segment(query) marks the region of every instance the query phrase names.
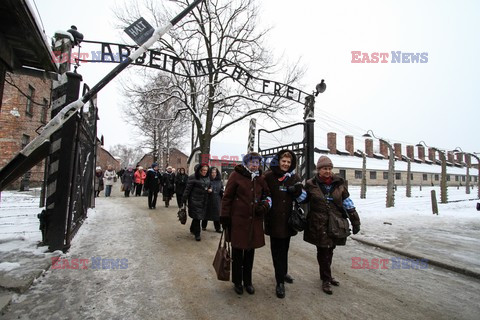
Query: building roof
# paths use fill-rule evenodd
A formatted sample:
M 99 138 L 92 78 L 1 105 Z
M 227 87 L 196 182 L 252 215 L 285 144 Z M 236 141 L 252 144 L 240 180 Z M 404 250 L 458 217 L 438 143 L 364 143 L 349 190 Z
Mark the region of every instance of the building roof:
M 362 168 L 362 158 L 355 156 L 348 156 L 332 154 L 328 154 L 328 156 L 332 161 L 335 168 L 358 169 Z M 432 173 L 441 173 L 441 167 L 442 166 L 422 163 L 411 162 L 411 172 Z M 375 170 L 388 171 L 388 160 L 383 160 L 367 157 L 366 160 L 366 166 L 368 170 Z M 466 168 L 462 168 L 447 166 L 447 174 L 462 175 L 466 175 Z M 395 171 L 407 171 L 407 162 L 401 161 L 395 161 Z M 478 175 L 478 170 L 475 168 L 470 168 L 470 175 Z M 318 153 L 315 157 L 315 161 L 318 156 Z
M 31 68 L 54 72 L 58 72 L 58 67 L 55 62 L 53 52 L 46 36 L 30 4 L 27 0 L 2 0 L 0 3 L 0 42 L 1 46 L 0 58 L 6 64 L 10 71 L 16 71 L 27 70 Z

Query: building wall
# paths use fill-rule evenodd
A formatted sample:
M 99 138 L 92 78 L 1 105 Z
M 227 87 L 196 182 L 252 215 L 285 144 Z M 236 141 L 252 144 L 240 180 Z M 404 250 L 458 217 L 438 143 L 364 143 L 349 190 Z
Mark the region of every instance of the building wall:
M 100 166 L 104 171 L 106 170 L 108 165 L 112 165 L 115 171 L 117 172 L 121 169 L 120 162 L 117 160 L 106 150 L 99 144 L 97 146 L 96 162 L 96 166 Z
M 183 167 L 188 174 L 189 169 L 187 164 L 188 156 L 183 153 L 177 149 L 173 148 L 170 151 L 170 160 L 168 163 L 165 154 L 163 157 L 163 164 L 158 161 L 160 170 L 165 172 L 166 167 L 170 165 L 177 170 Z M 153 156 L 150 154 L 145 154 L 143 158 L 137 163 L 141 166 L 146 169 L 150 168 L 153 162 Z
M 2 103 L 0 107 L 0 168 L 2 168 L 21 151 L 24 146 L 34 139 L 38 135 L 35 130 L 44 125 L 50 120 L 51 80 L 21 75 L 6 73 Z M 30 170 L 29 177 L 29 187 L 38 187 L 42 184 L 44 176 L 44 163 L 43 161 Z M 20 187 L 21 179 L 17 179 L 8 189 L 16 189 Z M 24 94 L 30 96 L 33 88 L 33 98 L 29 100 Z

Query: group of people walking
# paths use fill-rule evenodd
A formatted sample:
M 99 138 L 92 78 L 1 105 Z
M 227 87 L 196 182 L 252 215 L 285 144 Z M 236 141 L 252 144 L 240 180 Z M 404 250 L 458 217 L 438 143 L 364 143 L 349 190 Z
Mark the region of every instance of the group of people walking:
M 232 280 L 236 294 L 243 294 L 244 288 L 250 295 L 255 293 L 252 276 L 255 249 L 265 246 L 264 233 L 270 236 L 270 243 L 276 283 L 275 292 L 278 298 L 285 298 L 285 282 L 293 283 L 294 279 L 288 274 L 288 254 L 291 236 L 297 234 L 289 225 L 288 220 L 292 212 L 293 202 L 307 203 L 311 206 L 307 216 L 308 225 L 304 231 L 304 240 L 316 246 L 322 289 L 326 294 L 333 294 L 332 286 L 338 286 L 340 282 L 332 276 L 331 269 L 333 252 L 337 245 L 345 245 L 347 235 L 338 237 L 329 231 L 329 220 L 331 214 L 337 219 L 350 219 L 354 235 L 360 231 L 360 220 L 348 192 L 345 182 L 341 177 L 332 174 L 333 163 L 327 156 L 319 157 L 315 176 L 302 185 L 299 176 L 294 173 L 296 165 L 296 155 L 288 150 L 282 150 L 272 159 L 269 171 L 263 174 L 260 168 L 261 156 L 257 153 L 250 153 L 245 156 L 242 164 L 236 166 L 227 183 L 221 204 L 220 222 L 226 230 L 226 236 L 232 247 Z

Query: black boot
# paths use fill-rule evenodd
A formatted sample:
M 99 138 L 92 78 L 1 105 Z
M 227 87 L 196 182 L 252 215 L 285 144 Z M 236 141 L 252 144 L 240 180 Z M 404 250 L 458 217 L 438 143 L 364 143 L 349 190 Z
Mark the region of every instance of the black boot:
M 279 283 L 278 285 L 277 283 L 276 290 L 276 294 L 278 298 L 284 298 L 285 296 L 285 288 L 283 283 Z

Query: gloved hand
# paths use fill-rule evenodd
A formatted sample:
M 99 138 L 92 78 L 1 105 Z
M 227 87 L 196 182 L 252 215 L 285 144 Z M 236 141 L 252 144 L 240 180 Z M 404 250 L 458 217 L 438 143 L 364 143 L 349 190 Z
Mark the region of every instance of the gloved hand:
M 255 214 L 257 217 L 261 217 L 266 215 L 268 212 L 270 208 L 270 207 L 267 201 L 263 201 L 259 203 L 258 203 L 255 208 Z
M 287 192 L 290 194 L 294 194 L 292 195 L 297 196 L 301 194 L 302 190 L 302 184 L 301 182 L 297 182 L 296 184 L 287 187 Z
M 231 218 L 228 216 L 220 216 L 220 220 L 219 218 L 221 224 L 223 228 L 223 229 L 227 229 L 231 227 Z
M 360 230 L 360 225 L 354 225 L 352 226 L 353 230 L 352 229 L 353 234 L 357 234 Z

